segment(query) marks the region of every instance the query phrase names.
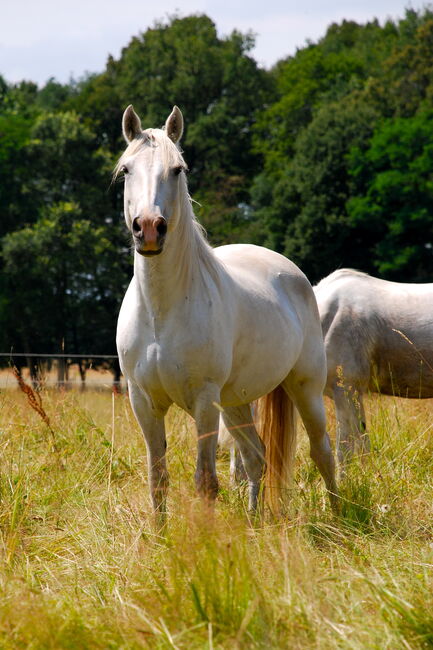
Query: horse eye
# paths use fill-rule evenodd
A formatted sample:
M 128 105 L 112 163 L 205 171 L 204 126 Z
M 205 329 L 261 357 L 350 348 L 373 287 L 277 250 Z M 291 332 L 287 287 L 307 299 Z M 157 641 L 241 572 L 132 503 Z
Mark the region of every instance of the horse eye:
M 123 165 L 120 170 L 124 175 L 125 173 L 125 175 L 129 173 L 129 172 L 128 168 L 124 165 Z
M 173 170 L 172 169 L 174 175 L 177 176 L 182 172 L 183 168 L 182 166 L 176 166 L 178 167 L 174 167 Z

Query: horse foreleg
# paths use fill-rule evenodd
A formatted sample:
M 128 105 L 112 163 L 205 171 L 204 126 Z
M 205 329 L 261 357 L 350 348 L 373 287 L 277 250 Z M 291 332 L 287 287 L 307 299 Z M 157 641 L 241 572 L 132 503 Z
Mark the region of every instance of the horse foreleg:
M 254 512 L 257 508 L 261 481 L 263 477 L 265 468 L 265 450 L 264 445 L 257 432 L 253 422 L 250 406 L 248 404 L 237 407 L 226 408 L 222 416 L 225 425 L 235 440 L 234 450 L 238 447 L 241 458 L 238 457 L 238 464 L 234 464 L 235 477 L 240 472 L 240 468 L 246 473 L 249 484 L 249 509 Z
M 147 448 L 148 470 L 151 497 L 154 510 L 158 516 L 160 523 L 164 523 L 166 512 L 166 501 L 169 479 L 166 464 L 166 438 L 163 412 L 158 418 L 150 409 L 146 399 L 138 387 L 134 386 L 129 382 L 129 394 L 132 408 L 136 418 L 142 430 Z
M 216 451 L 218 439 L 219 413 L 218 406 L 220 399 L 220 393 L 218 387 L 211 385 L 203 389 L 196 400 L 194 411 L 194 416 L 197 429 L 197 463 L 195 477 L 196 488 L 199 494 L 208 502 L 213 503 L 218 493 L 218 481 L 216 473 Z
M 366 419 L 364 407 L 363 402 L 363 398 L 361 393 L 358 394 L 359 414 L 359 442 L 360 452 L 362 456 L 368 455 L 370 452 L 370 440 L 369 435 L 366 430 Z
M 341 475 L 346 473 L 348 465 L 354 454 L 356 445 L 359 444 L 363 453 L 369 452 L 369 440 L 368 435 L 365 430 L 365 415 L 361 392 L 350 386 L 336 386 L 333 391 L 336 412 L 337 424 L 337 452 Z

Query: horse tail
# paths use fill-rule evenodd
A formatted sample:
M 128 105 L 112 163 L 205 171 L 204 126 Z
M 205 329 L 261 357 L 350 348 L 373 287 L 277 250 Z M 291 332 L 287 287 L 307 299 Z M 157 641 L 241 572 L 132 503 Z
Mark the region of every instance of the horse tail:
M 265 488 L 265 500 L 274 514 L 281 512 L 283 501 L 292 478 L 296 447 L 296 434 L 297 414 L 294 404 L 282 387 L 278 386 L 270 393 L 257 400 L 256 415 L 257 429 L 266 449 L 265 457 L 266 463 Z

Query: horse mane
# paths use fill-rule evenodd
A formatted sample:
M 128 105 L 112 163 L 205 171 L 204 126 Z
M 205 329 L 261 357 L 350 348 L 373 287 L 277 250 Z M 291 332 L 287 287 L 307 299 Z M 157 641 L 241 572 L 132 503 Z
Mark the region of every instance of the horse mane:
M 179 197 L 180 207 L 175 226 L 177 243 L 176 248 L 182 258 L 182 263 L 175 268 L 182 269 L 179 281 L 185 285 L 189 284 L 198 271 L 204 281 L 203 271 L 205 268 L 215 283 L 219 285 L 220 272 L 224 264 L 216 258 L 212 248 L 207 241 L 205 229 L 197 220 L 192 207 L 192 200 L 189 194 L 185 174 L 182 173 L 179 186 Z M 187 167 L 180 149 L 167 135 L 163 129 L 155 129 L 149 128 L 133 139 L 119 159 L 114 169 L 113 180 L 117 179 L 121 172 L 122 167 L 126 159 L 130 156 L 138 153 L 145 147 L 158 147 L 161 152 L 164 174 L 166 178 L 171 168 L 180 166 L 186 171 Z

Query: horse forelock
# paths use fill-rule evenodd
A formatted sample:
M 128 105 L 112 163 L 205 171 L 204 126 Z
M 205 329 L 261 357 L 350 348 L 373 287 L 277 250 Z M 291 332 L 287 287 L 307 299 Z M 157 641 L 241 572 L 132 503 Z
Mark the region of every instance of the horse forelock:
M 130 142 L 118 161 L 114 169 L 113 175 L 113 179 L 116 180 L 120 173 L 125 160 L 129 157 L 138 153 L 147 148 L 159 148 L 161 153 L 161 160 L 163 167 L 164 176 L 167 176 L 169 171 L 172 167 L 179 166 L 187 167 L 183 158 L 181 151 L 166 134 L 164 130 L 160 129 L 154 129 L 150 128 L 143 131 Z
M 160 148 L 164 174 L 168 174 L 168 172 L 172 167 L 179 166 L 187 167 L 183 158 L 182 153 L 178 146 L 169 138 L 163 129 L 149 129 L 144 132 L 148 137 L 150 141 L 150 146 L 156 147 Z

